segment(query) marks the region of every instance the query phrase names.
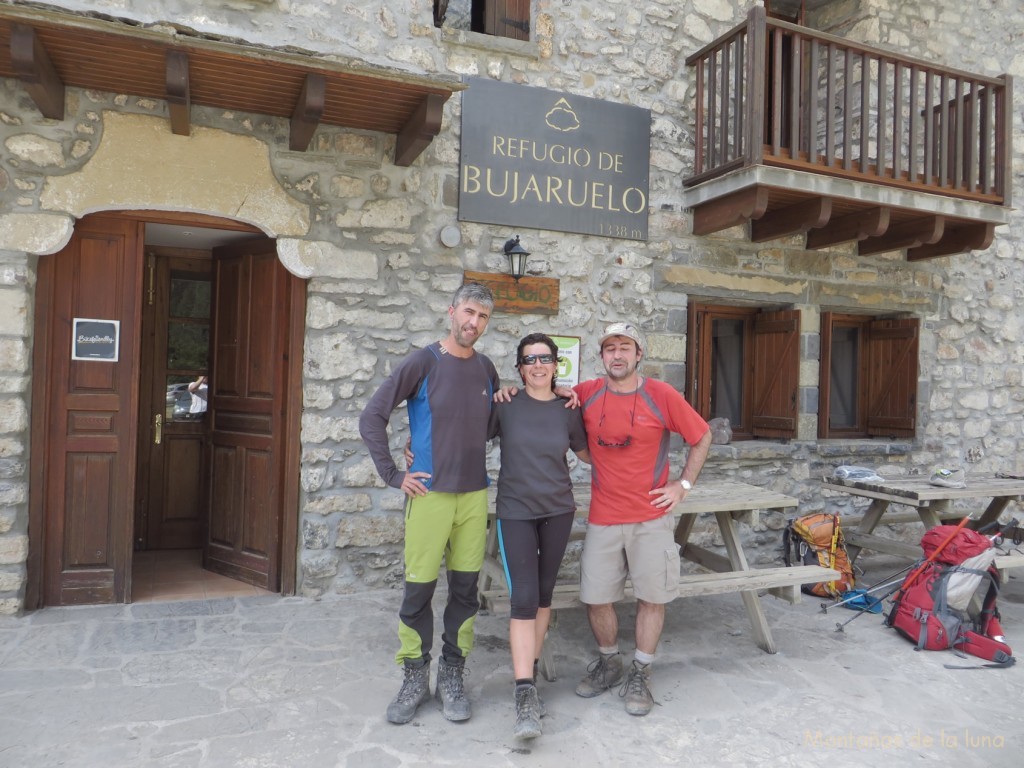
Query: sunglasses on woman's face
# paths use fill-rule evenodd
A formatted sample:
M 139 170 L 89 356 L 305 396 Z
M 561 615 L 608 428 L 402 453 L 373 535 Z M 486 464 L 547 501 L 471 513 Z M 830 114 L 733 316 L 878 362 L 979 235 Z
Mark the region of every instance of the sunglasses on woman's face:
M 529 354 L 521 357 L 519 363 L 521 365 L 532 365 L 538 362 L 545 364 L 550 364 L 556 362 L 556 357 L 552 354 Z

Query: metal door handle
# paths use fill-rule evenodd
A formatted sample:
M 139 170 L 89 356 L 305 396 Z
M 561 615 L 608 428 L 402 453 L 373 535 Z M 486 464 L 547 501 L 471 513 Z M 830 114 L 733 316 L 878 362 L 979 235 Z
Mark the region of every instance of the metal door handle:
M 159 413 L 154 415 L 153 421 L 154 429 L 154 444 L 158 445 L 161 444 L 162 438 L 163 415 Z

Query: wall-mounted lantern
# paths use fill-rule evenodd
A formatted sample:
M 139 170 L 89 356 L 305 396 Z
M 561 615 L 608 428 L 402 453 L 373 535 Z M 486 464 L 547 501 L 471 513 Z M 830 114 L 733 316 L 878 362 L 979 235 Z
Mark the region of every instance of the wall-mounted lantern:
M 527 260 L 530 253 L 521 246 L 519 235 L 505 242 L 503 249 L 509 260 L 510 275 L 517 281 L 525 275 Z

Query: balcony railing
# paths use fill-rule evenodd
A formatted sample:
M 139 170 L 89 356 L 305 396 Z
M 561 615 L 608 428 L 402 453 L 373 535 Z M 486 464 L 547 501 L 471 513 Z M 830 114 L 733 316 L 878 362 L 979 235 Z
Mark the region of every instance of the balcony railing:
M 747 165 L 769 165 L 1006 206 L 1010 205 L 1012 85 L 1010 76 L 988 77 L 953 70 L 848 41 L 785 22 L 768 19 L 762 6 L 752 8 L 747 21 L 687 59 L 687 64 L 696 68 L 696 112 L 695 173 L 684 182 L 689 187 Z

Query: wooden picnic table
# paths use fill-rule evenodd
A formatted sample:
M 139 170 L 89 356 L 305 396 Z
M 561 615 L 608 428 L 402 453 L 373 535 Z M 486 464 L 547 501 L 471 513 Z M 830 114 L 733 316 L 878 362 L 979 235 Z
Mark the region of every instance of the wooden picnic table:
M 780 493 L 738 481 L 701 479 L 673 511 L 677 520 L 676 539 L 683 557 L 707 569 L 710 573 L 681 574 L 679 597 L 739 592 L 753 629 L 755 643 L 768 653 L 776 653 L 774 641 L 759 599 L 759 591 L 765 591 L 793 603 L 799 600 L 801 584 L 833 580 L 841 576 L 837 571 L 817 566 L 784 566 L 756 569 L 750 567 L 737 530 L 737 522 L 751 522 L 757 510 L 791 509 L 797 506 L 799 500 Z M 494 524 L 489 529 L 481 587 L 481 604 L 496 612 L 508 612 L 508 598 Z M 726 556 L 688 542 L 694 523 L 699 515 L 712 515 L 716 521 L 725 546 Z M 556 585 L 552 610 L 579 605 L 579 583 Z M 578 511 L 572 539 L 579 539 L 585 535 L 586 506 Z M 582 496 L 589 498 L 589 494 L 576 493 L 578 506 Z
M 912 507 L 925 528 L 929 529 L 951 518 L 963 519 L 953 511 L 953 502 L 962 499 L 987 499 L 987 505 L 980 517 L 968 524 L 973 528 L 979 529 L 995 522 L 1011 502 L 1020 500 L 1024 493 L 1024 478 L 1003 477 L 990 475 L 976 476 L 968 474 L 964 488 L 948 488 L 930 484 L 928 477 L 905 477 L 869 482 L 830 477 L 825 479 L 822 488 L 872 500 L 857 528 L 843 532 L 851 562 L 865 549 L 916 559 L 922 555 L 918 546 L 875 535 L 874 530 L 881 523 L 906 521 L 892 511 L 893 504 Z M 1004 569 L 1024 565 L 1024 556 L 997 557 L 997 566 Z

